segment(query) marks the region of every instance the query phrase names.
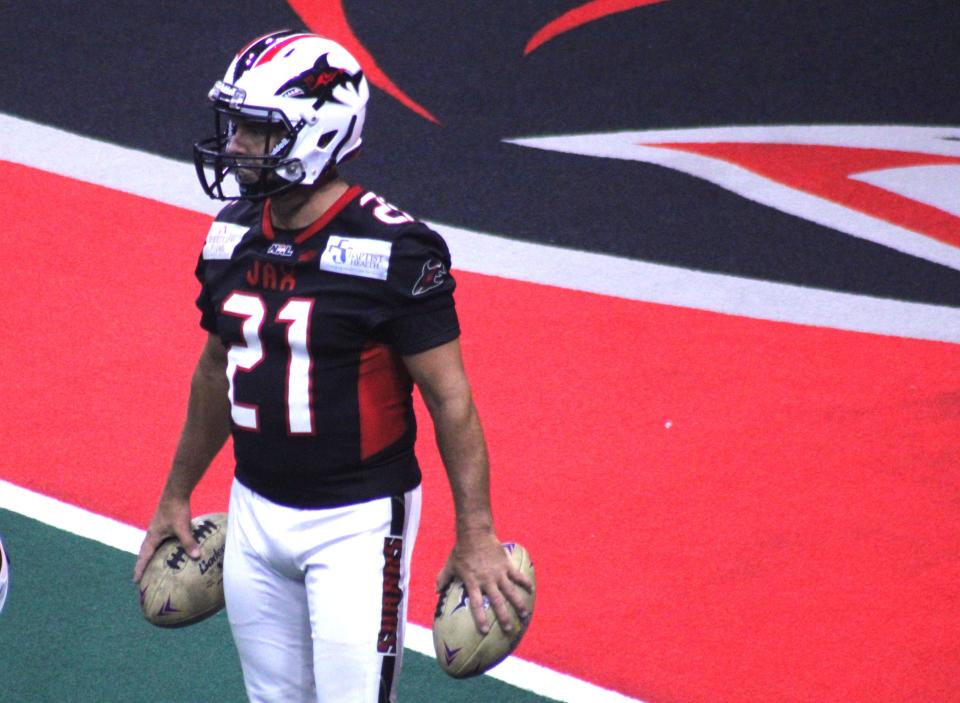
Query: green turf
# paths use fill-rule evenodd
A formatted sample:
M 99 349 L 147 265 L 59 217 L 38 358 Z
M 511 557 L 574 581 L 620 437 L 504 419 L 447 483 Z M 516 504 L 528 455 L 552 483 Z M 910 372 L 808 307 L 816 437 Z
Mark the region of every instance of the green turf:
M 132 555 L 62 531 L 7 510 L 0 510 L 0 530 L 11 557 L 11 583 L 6 605 L 0 616 L 0 703 L 220 703 L 245 701 L 239 664 L 224 613 L 185 629 L 165 630 L 151 626 L 140 616 L 136 587 L 131 583 Z M 546 699 L 487 677 L 463 681 L 448 679 L 432 659 L 407 650 L 399 692 L 401 703 L 548 703 Z

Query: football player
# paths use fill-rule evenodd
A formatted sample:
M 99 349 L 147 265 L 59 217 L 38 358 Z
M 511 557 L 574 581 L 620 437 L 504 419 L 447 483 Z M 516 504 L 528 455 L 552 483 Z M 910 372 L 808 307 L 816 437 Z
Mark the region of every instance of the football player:
M 511 606 L 525 616 L 520 590 L 532 586 L 509 562 L 494 532 L 489 501 L 487 450 L 461 359 L 449 253 L 442 237 L 377 195 L 343 181 L 336 166 L 359 151 L 369 89 L 358 62 L 340 45 L 316 35 L 281 30 L 256 39 L 238 53 L 210 93 L 217 132 L 193 149 L 199 179 L 208 196 L 229 201 L 210 228 L 195 270 L 201 287 L 197 303 L 207 338 L 193 376 L 186 417 L 166 484 L 140 550 L 133 577 L 138 581 L 151 555 L 165 538 L 176 535 L 194 558 L 200 555 L 189 529 L 191 492 L 231 434 L 237 464 L 230 498 L 224 576 L 227 615 L 241 661 L 248 697 L 253 701 L 394 702 L 401 658 L 411 557 L 420 514 L 420 471 L 414 453 L 416 429 L 411 390 L 418 385 L 433 420 L 456 509 L 456 541 L 436 584 L 439 590 L 456 575 L 465 582 L 478 629 L 490 628 L 483 604 L 486 597 L 496 618 L 509 629 Z

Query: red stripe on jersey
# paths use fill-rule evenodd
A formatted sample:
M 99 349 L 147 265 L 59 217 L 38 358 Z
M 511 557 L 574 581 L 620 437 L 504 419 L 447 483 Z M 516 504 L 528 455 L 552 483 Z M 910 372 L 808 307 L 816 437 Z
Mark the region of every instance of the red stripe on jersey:
M 295 237 L 295 243 L 302 243 L 321 230 L 335 218 L 349 203 L 363 192 L 363 188 L 357 184 L 349 188 L 342 196 L 315 221 Z M 265 237 L 272 241 L 275 237 L 275 229 L 270 218 L 271 201 L 267 200 L 264 206 L 261 221 L 261 226 Z
M 364 190 L 358 185 L 354 185 L 349 188 L 321 217 L 295 238 L 296 243 L 302 243 L 322 229 L 334 219 L 350 202 L 361 194 Z
M 267 200 L 262 211 L 261 222 L 261 228 L 266 239 L 270 240 L 274 240 L 275 234 L 270 215 L 271 201 Z
M 364 460 L 388 447 L 402 437 L 407 429 L 407 409 L 406 400 L 409 394 L 410 378 L 399 357 L 383 344 L 367 345 L 361 354 L 358 378 L 358 394 L 360 426 L 361 459 Z

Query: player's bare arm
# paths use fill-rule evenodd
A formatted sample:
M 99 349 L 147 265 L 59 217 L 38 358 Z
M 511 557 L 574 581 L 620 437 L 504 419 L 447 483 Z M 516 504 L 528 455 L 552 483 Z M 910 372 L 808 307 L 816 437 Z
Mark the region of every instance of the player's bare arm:
M 456 575 L 460 577 L 466 586 L 474 618 L 480 630 L 487 633 L 489 626 L 483 607 L 483 593 L 487 596 L 501 626 L 509 632 L 512 620 L 508 603 L 524 618 L 527 611 L 517 586 L 530 590 L 532 585 L 521 572 L 512 567 L 494 531 L 490 503 L 488 455 L 481 425 L 464 369 L 458 339 L 403 360 L 421 392 L 434 422 L 438 444 L 451 487 L 456 515 L 456 543 L 446 564 L 437 579 L 438 591 Z
M 178 443 L 170 472 L 157 507 L 141 547 L 134 571 L 134 581 L 139 581 L 150 558 L 159 545 L 170 536 L 176 536 L 186 548 L 192 558 L 199 558 L 199 548 L 190 531 L 190 496 L 215 456 L 223 446 L 230 432 L 229 406 L 227 397 L 226 352 L 219 338 L 211 333 L 202 351 L 192 378 L 186 418 Z

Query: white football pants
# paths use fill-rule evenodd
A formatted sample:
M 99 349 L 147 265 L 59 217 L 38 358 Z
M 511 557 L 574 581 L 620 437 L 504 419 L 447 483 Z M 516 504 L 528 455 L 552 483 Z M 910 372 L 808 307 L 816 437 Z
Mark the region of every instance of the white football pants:
M 252 703 L 391 703 L 396 701 L 396 681 L 400 673 L 411 557 L 419 524 L 421 495 L 420 487 L 400 496 L 332 509 L 298 509 L 272 503 L 234 480 L 230 500 L 224 570 L 224 588 L 228 618 L 242 666 L 247 695 Z

